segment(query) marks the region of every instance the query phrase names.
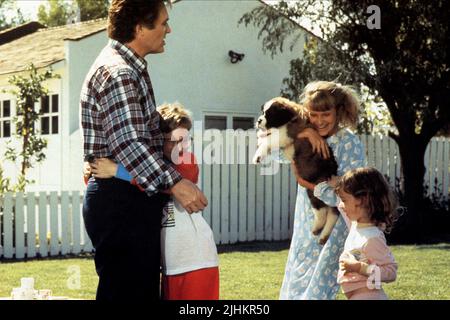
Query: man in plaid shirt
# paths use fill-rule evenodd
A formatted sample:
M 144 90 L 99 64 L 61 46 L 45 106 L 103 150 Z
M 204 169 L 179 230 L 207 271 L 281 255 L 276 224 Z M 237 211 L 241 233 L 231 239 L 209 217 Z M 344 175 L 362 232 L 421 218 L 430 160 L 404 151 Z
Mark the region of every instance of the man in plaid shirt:
M 159 129 L 160 117 L 156 110 L 152 86 L 144 57 L 150 53 L 160 53 L 164 51 L 164 38 L 171 30 L 168 24 L 168 14 L 163 0 L 113 0 L 109 11 L 108 34 L 111 39 L 95 61 L 86 78 L 81 93 L 81 122 L 83 130 L 85 158 L 109 157 L 124 165 L 137 182 L 146 192 L 140 192 L 135 186 L 118 179 L 99 179 L 94 177 L 89 180 L 83 206 L 83 215 L 87 231 L 95 248 L 95 262 L 99 280 L 97 300 L 150 299 L 159 299 L 160 245 L 160 229 L 162 209 L 167 198 L 158 193 L 163 190 L 170 193 L 191 213 L 203 210 L 207 204 L 206 198 L 196 185 L 182 177 L 162 155 L 163 137 Z

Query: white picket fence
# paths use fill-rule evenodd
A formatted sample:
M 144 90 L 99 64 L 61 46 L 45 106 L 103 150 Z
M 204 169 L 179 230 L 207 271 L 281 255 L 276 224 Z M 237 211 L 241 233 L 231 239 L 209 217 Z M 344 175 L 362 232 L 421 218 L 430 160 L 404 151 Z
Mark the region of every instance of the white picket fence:
M 16 259 L 53 256 L 71 254 L 79 254 L 83 252 L 92 252 L 93 248 L 85 230 L 81 212 L 82 196 L 79 191 L 67 192 L 53 192 L 27 193 L 7 194 L 2 199 L 2 216 L 0 228 L 2 232 L 0 251 L 0 258 L 16 258 Z
M 297 186 L 289 164 L 281 164 L 277 175 L 260 175 L 261 167 L 248 164 L 248 153 L 245 164 L 211 164 L 201 163 L 200 168 L 201 176 L 200 185 L 209 200 L 209 205 L 203 215 L 212 228 L 217 244 L 226 244 L 258 240 L 288 240 L 292 233 L 293 217 Z M 75 254 L 93 251 L 92 245 L 86 233 L 81 212 L 83 194 L 78 191 L 51 192 L 6 194 L 0 201 L 2 209 L 0 213 L 0 259 L 17 259 Z M 388 137 L 360 136 L 366 147 L 369 165 L 377 168 L 389 177 L 392 183 L 400 176 L 401 171 L 399 155 L 395 142 Z M 434 138 L 428 147 L 425 159 L 427 170 L 425 180 L 430 186 L 431 191 L 437 185 L 448 201 L 449 181 L 449 155 L 450 139 Z M 244 150 L 235 149 L 234 157 L 248 151 L 248 141 Z M 244 140 L 252 139 L 244 136 Z

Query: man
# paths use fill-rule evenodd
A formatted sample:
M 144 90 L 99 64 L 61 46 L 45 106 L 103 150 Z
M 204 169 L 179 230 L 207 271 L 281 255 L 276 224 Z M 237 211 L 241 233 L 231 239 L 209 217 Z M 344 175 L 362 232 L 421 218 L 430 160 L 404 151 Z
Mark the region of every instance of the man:
M 86 78 L 81 93 L 81 118 L 84 141 L 84 155 L 92 158 L 109 157 L 124 165 L 146 192 L 141 192 L 134 186 L 118 179 L 89 179 L 83 206 L 83 213 L 86 229 L 96 250 L 95 257 L 96 270 L 99 276 L 97 300 L 139 299 L 159 299 L 160 245 L 160 228 L 162 209 L 167 198 L 158 194 L 162 190 L 168 190 L 190 213 L 203 210 L 207 204 L 206 196 L 191 182 L 182 178 L 170 164 L 164 160 L 162 155 L 163 137 L 159 129 L 160 117 L 156 110 L 153 90 L 144 57 L 148 54 L 164 52 L 164 38 L 171 30 L 168 24 L 168 14 L 163 0 L 113 0 L 109 9 L 108 34 L 111 39 L 95 61 Z

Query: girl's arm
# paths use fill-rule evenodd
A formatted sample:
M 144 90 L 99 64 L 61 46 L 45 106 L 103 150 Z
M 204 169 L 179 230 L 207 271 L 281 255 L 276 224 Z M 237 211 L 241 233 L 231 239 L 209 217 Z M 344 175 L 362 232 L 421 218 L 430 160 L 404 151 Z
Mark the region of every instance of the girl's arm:
M 319 135 L 319 134 L 315 129 L 311 128 L 304 128 L 297 136 L 298 139 L 305 138 L 307 138 L 311 144 L 313 149 L 313 152 L 318 153 L 322 154 L 321 155 L 324 159 L 328 159 L 330 157 L 328 145 L 325 139 Z
M 374 237 L 369 239 L 363 248 L 363 252 L 369 260 L 368 263 L 362 262 L 359 273 L 368 276 L 375 274 L 376 277 L 376 272 L 375 268 L 379 268 L 380 280 L 382 282 L 392 282 L 396 280 L 397 270 L 398 266 L 391 252 L 384 239 L 378 237 Z
M 366 166 L 365 151 L 364 146 L 356 135 L 349 135 L 344 137 L 337 147 L 336 158 L 338 165 L 338 176 L 342 175 L 346 172 L 352 169 Z M 339 200 L 335 192 L 333 183 L 323 182 L 316 185 L 314 189 L 314 195 L 330 207 L 337 207 L 339 203 Z
M 314 152 L 316 153 L 320 153 L 323 158 L 327 159 L 330 157 L 329 150 L 328 146 L 325 140 L 318 133 L 315 129 L 311 128 L 306 128 L 300 132 L 297 136 L 298 139 L 307 138 L 311 144 Z M 315 184 L 303 179 L 299 174 L 293 162 L 292 163 L 292 168 L 296 178 L 298 184 L 303 187 L 314 191 Z

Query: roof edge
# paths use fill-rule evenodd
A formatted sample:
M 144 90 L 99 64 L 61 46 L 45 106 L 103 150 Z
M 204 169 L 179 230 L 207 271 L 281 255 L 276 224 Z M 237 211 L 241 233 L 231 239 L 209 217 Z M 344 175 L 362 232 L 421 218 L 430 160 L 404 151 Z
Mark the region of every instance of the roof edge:
M 36 21 L 31 21 L 15 27 L 4 30 L 0 32 L 0 45 L 2 45 L 13 41 L 25 36 L 33 33 L 39 30 L 40 29 L 45 29 L 46 27 L 40 23 Z

